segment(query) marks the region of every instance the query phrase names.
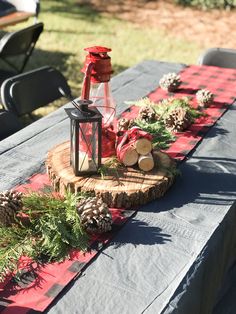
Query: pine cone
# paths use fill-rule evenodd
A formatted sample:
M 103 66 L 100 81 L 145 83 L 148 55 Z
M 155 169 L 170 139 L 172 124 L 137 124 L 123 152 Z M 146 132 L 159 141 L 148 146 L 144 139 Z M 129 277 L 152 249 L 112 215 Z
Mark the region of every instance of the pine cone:
M 133 119 L 121 118 L 120 120 L 119 118 L 118 125 L 118 131 L 125 131 L 131 128 L 132 127 L 134 122 Z
M 80 217 L 82 226 L 88 233 L 101 233 L 106 232 L 111 230 L 112 220 L 111 214 L 108 207 L 106 203 L 104 203 L 102 199 L 98 197 L 90 197 L 88 198 L 83 200 L 78 203 L 77 207 L 78 213 Z
M 0 193 L 0 225 L 9 226 L 13 223 L 15 222 L 15 216 L 18 211 L 22 208 L 22 194 L 21 192 L 13 191 L 5 191 Z
M 164 76 L 160 79 L 159 84 L 162 89 L 167 91 L 169 92 L 173 92 L 179 87 L 181 83 L 180 76 L 175 73 L 169 73 L 164 75 L 162 75 Z
M 147 105 L 148 106 L 144 106 L 140 108 L 138 116 L 138 119 L 143 120 L 145 120 L 147 122 L 152 122 L 158 119 L 157 115 L 155 111 L 152 107 Z
M 181 132 L 187 128 L 192 122 L 191 116 L 190 115 L 187 110 L 181 107 L 179 107 L 174 109 L 163 119 L 166 127 L 168 129 L 174 132 Z
M 213 101 L 214 97 L 214 96 L 210 91 L 205 89 L 200 89 L 202 90 L 199 90 L 196 94 L 197 103 L 199 104 L 199 107 L 204 107 L 208 105 Z

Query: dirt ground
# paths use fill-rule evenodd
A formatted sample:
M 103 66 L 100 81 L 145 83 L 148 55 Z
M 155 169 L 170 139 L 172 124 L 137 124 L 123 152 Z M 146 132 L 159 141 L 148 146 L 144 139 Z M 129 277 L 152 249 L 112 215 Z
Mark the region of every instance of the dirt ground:
M 105 13 L 106 14 L 112 14 L 119 18 L 131 21 L 140 25 L 149 25 L 149 26 L 163 29 L 169 33 L 184 39 L 197 42 L 201 48 L 216 47 L 236 48 L 236 37 L 234 33 L 236 22 L 236 10 L 226 11 L 221 10 L 205 11 L 174 5 L 172 0 L 158 0 L 154 1 L 136 0 L 85 0 L 82 2 L 91 2 L 96 9 Z

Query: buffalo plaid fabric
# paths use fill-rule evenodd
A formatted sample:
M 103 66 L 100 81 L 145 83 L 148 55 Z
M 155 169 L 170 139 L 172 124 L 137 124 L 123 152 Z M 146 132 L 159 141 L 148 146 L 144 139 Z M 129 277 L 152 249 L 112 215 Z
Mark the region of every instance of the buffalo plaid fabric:
M 48 306 L 52 302 L 68 283 L 80 274 L 83 269 L 104 247 L 114 236 L 124 224 L 135 212 L 131 210 L 111 209 L 113 224 L 112 231 L 101 235 L 94 235 L 91 239 L 89 251 L 85 253 L 78 251 L 71 251 L 70 258 L 60 263 L 51 263 L 39 266 L 35 263 L 31 263 L 29 259 L 25 257 L 20 260 L 20 276 L 16 279 L 11 275 L 2 283 L 0 283 L 0 313 L 7 314 L 29 314 L 38 313 L 44 311 Z M 16 188 L 16 190 L 24 192 L 29 191 L 49 191 L 51 188 L 47 174 L 37 174 L 30 178 L 27 183 Z
M 182 83 L 175 93 L 169 93 L 163 90 L 159 87 L 147 96 L 153 101 L 157 103 L 164 99 L 171 97 L 179 98 L 187 96 L 192 98 L 192 106 L 196 108 L 197 106 L 195 95 L 198 90 L 203 89 L 210 90 L 214 95 L 214 100 L 210 106 L 202 111 L 206 114 L 196 120 L 186 132 L 176 133 L 176 141 L 170 145 L 170 147 L 165 151 L 172 157 L 178 160 L 183 160 L 204 136 L 209 129 L 221 116 L 233 102 L 236 96 L 236 69 L 232 69 L 220 68 L 212 66 L 202 66 L 192 65 L 185 68 L 179 73 L 181 78 Z M 123 118 L 135 118 L 138 114 L 140 108 L 136 106 L 132 106 L 121 115 Z

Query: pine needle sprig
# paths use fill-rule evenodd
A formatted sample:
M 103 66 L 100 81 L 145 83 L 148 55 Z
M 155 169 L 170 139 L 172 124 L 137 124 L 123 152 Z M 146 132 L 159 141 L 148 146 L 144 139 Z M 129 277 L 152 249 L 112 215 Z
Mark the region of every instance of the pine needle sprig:
M 116 156 L 111 157 L 105 159 L 103 163 L 101 167 L 100 167 L 98 172 L 100 173 L 102 179 L 105 180 L 107 175 L 112 173 L 112 170 L 117 178 L 118 176 L 119 178 L 119 174 L 118 170 L 120 169 L 124 169 L 124 165 L 120 162 Z
M 147 97 L 146 97 L 139 99 L 131 103 L 132 104 L 136 105 L 135 106 L 141 107 L 148 106 L 152 106 L 150 107 L 156 106 L 156 103 L 152 101 Z
M 175 137 L 171 132 L 167 130 L 162 121 L 148 122 L 141 120 L 137 119 L 136 121 L 135 119 L 135 124 L 143 130 L 151 134 L 153 137 L 152 143 L 154 148 L 160 149 L 164 149 L 168 148 L 172 141 L 173 142 L 174 142 L 176 138 Z
M 67 192 L 66 194 L 65 203 L 67 208 L 66 215 L 66 220 L 69 225 L 72 226 L 71 235 L 67 236 L 70 238 L 70 243 L 71 247 L 76 248 L 78 248 L 78 242 L 81 250 L 84 251 L 87 249 L 88 245 L 88 237 L 87 235 L 81 226 L 81 223 L 80 218 L 77 211 L 77 206 L 76 206 L 82 199 L 87 198 L 92 196 L 92 192 L 81 192 L 77 195 Z
M 177 108 L 181 107 L 185 109 L 189 112 L 193 119 L 197 118 L 202 115 L 202 112 L 192 107 L 191 106 L 190 104 L 191 98 L 186 96 L 181 98 L 176 98 L 172 97 L 165 99 L 157 103 L 154 102 L 147 97 L 142 98 L 132 103 L 136 106 L 140 106 L 141 107 L 145 106 L 149 106 L 154 109 L 157 115 L 159 120 L 163 120 L 167 114 L 168 115 L 170 111 L 174 110 Z
M 190 99 L 189 97 L 175 98 L 172 97 L 170 98 L 165 99 L 154 106 L 153 107 L 153 108 L 159 117 L 160 121 L 166 118 L 170 113 L 180 107 L 186 110 L 193 121 L 202 115 L 202 113 L 194 108 L 190 106 Z
M 137 101 L 135 105 L 139 106 L 143 106 L 150 107 L 155 113 L 156 119 L 153 121 L 147 121 L 141 118 L 134 119 L 134 125 L 136 125 L 145 131 L 153 135 L 153 145 L 158 148 L 165 149 L 169 147 L 170 143 L 175 141 L 176 139 L 170 129 L 167 128 L 166 122 L 173 113 L 180 108 L 184 109 L 189 122 L 192 123 L 196 120 L 195 119 L 203 115 L 202 112 L 192 107 L 190 102 L 191 98 L 189 97 L 175 98 L 171 97 L 158 102 L 160 103 L 155 103 L 148 98 L 144 98 Z
M 84 251 L 88 249 L 89 238 L 87 234 L 82 228 L 76 206 L 78 200 L 84 197 L 89 197 L 84 194 L 75 195 L 68 192 L 64 198 L 55 197 L 51 194 L 33 193 L 23 196 L 23 209 L 21 214 L 24 219 L 24 223 L 20 221 L 21 216 L 19 216 L 15 224 L 8 227 L 0 227 L 0 281 L 4 280 L 8 273 L 13 271 L 17 273 L 18 267 L 18 261 L 22 255 L 28 256 L 37 262 L 61 261 L 68 257 L 72 247 Z
M 34 218 L 36 216 L 47 213 L 54 212 L 55 210 L 58 211 L 61 207 L 65 207 L 63 204 L 64 200 L 58 197 L 54 197 L 52 194 L 48 193 L 40 193 L 32 192 L 32 193 L 25 195 L 22 199 L 24 207 L 23 212 L 28 215 L 30 219 Z
M 69 252 L 72 247 L 82 250 L 86 249 L 88 245 L 88 237 L 81 227 L 76 207 L 76 203 L 81 196 L 77 196 L 71 193 L 67 193 L 65 199 L 54 198 L 49 195 L 38 195 L 39 204 L 40 204 L 38 208 L 42 210 L 42 205 L 45 206 L 45 213 L 39 217 L 33 215 L 38 212 L 38 209 L 31 207 L 31 223 L 35 232 L 38 237 L 38 241 L 41 248 L 41 253 L 49 257 L 49 260 L 61 260 L 68 256 Z
M 32 255 L 32 250 L 29 244 L 31 241 L 29 232 L 24 228 L 18 226 L 17 224 L 12 227 L 4 227 L 4 226 L 0 228 L 0 281 L 3 281 L 6 276 L 11 272 L 17 269 L 19 260 L 22 255 L 28 255 L 28 256 Z
M 131 105 L 130 106 L 134 105 L 138 107 L 153 106 L 157 105 L 156 104 L 156 103 L 152 101 L 147 97 L 145 97 L 135 100 L 129 101 L 125 101 L 123 102 L 127 105 Z

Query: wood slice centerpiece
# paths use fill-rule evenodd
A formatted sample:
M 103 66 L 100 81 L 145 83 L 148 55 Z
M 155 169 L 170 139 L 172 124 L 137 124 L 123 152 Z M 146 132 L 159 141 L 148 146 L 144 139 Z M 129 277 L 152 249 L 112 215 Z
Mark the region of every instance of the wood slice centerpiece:
M 102 197 L 103 201 L 110 207 L 121 208 L 129 208 L 133 206 L 141 205 L 160 197 L 164 195 L 165 193 L 174 182 L 176 166 L 174 161 L 165 153 L 158 151 L 153 151 L 153 157 L 155 166 L 150 172 L 144 172 L 137 168 L 126 167 L 118 168 L 108 168 L 106 178 L 102 178 L 100 174 L 92 175 L 88 177 L 80 176 L 75 176 L 72 168 L 70 165 L 70 145 L 69 141 L 60 144 L 49 151 L 46 162 L 46 166 L 49 177 L 55 190 L 63 195 L 66 191 L 77 192 L 82 191 L 87 192 L 91 192 L 98 196 Z

